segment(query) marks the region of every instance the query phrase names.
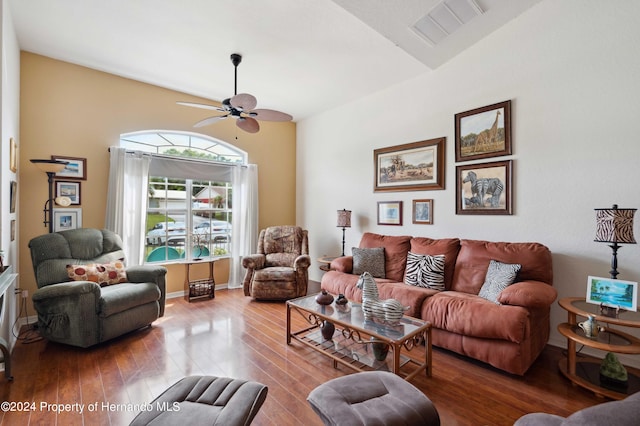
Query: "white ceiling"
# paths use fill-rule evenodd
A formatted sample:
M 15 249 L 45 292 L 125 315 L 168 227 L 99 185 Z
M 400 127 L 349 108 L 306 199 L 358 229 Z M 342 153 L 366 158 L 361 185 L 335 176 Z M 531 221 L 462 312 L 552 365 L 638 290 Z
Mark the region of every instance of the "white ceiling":
M 209 99 L 220 101 L 233 95 L 233 67 L 229 58 L 231 53 L 243 54 L 243 62 L 238 68 L 238 92 L 250 93 L 258 98 L 258 108 L 271 108 L 289 113 L 299 120 L 431 71 L 541 0 L 474 0 L 484 12 L 434 46 L 408 28 L 439 4 L 440 0 L 99 0 L 9 0 L 20 49 Z

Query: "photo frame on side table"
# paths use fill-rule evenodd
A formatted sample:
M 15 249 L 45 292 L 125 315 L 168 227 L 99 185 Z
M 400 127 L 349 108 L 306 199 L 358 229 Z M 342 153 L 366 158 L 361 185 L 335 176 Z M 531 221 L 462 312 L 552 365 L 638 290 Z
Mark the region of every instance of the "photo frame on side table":
M 412 217 L 412 224 L 433 224 L 433 199 L 422 199 L 420 200 L 413 200 Z
M 444 170 L 445 164 L 445 137 L 433 139 L 374 150 L 374 192 L 395 191 L 416 191 L 445 189 L 445 174 Z
M 58 179 L 61 178 L 66 179 L 87 180 L 87 161 L 85 158 L 81 158 L 62 156 L 52 155 L 51 158 L 53 160 L 57 160 L 64 161 L 68 163 L 65 167 L 61 172 L 56 173 L 55 177 Z
M 387 202 L 377 202 L 377 225 L 395 225 L 402 226 L 402 201 L 389 201 Z
M 456 214 L 485 215 L 512 215 L 512 160 L 468 165 L 456 166 Z
M 53 227 L 55 232 L 80 228 L 82 227 L 82 208 L 64 208 L 62 209 L 53 209 Z
M 460 113 L 455 114 L 455 146 L 456 162 L 460 162 L 485 158 L 511 155 L 511 100 L 506 101 Z
M 71 201 L 71 205 L 81 205 L 81 182 L 63 181 L 56 181 L 55 197 L 68 197 Z
M 638 289 L 638 283 L 636 282 L 607 278 L 588 276 L 586 302 L 603 306 L 608 308 L 619 309 L 630 311 L 637 311 Z

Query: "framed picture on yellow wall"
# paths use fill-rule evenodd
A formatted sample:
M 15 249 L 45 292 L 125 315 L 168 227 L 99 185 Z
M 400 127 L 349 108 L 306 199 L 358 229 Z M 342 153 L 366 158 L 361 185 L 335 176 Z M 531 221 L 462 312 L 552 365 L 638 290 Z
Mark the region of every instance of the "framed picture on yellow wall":
M 17 171 L 17 147 L 14 138 L 10 138 L 10 168 L 11 172 L 16 173 Z
M 81 158 L 62 156 L 52 155 L 51 158 L 53 160 L 57 160 L 67 162 L 67 164 L 63 170 L 59 172 L 54 176 L 57 178 L 87 180 L 87 162 L 86 158 Z

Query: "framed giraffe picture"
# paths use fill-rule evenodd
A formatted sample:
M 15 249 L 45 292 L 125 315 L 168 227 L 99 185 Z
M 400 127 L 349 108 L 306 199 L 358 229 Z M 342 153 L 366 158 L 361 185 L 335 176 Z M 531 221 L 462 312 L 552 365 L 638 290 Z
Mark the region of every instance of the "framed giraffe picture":
M 456 214 L 477 215 L 512 215 L 512 160 L 502 161 L 456 166 Z
M 511 100 L 506 101 L 460 113 L 455 114 L 455 146 L 456 162 L 503 156 L 512 154 L 511 131 Z

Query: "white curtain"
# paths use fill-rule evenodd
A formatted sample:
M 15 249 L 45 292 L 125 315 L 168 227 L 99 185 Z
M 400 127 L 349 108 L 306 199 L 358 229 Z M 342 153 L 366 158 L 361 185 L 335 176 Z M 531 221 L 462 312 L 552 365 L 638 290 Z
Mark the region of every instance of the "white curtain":
M 110 167 L 105 224 L 105 228 L 113 231 L 123 238 L 123 247 L 128 265 L 138 265 L 143 263 L 144 257 L 144 243 L 148 185 L 148 176 L 151 157 L 139 152 L 127 152 L 124 148 L 116 147 L 110 147 Z
M 242 263 L 243 256 L 253 253 L 257 250 L 258 224 L 258 176 L 257 165 L 250 164 L 246 166 L 234 168 L 232 178 L 233 193 L 232 200 L 232 221 L 233 225 L 232 238 L 232 256 L 230 260 L 229 288 L 237 288 L 242 286 L 245 272 Z

